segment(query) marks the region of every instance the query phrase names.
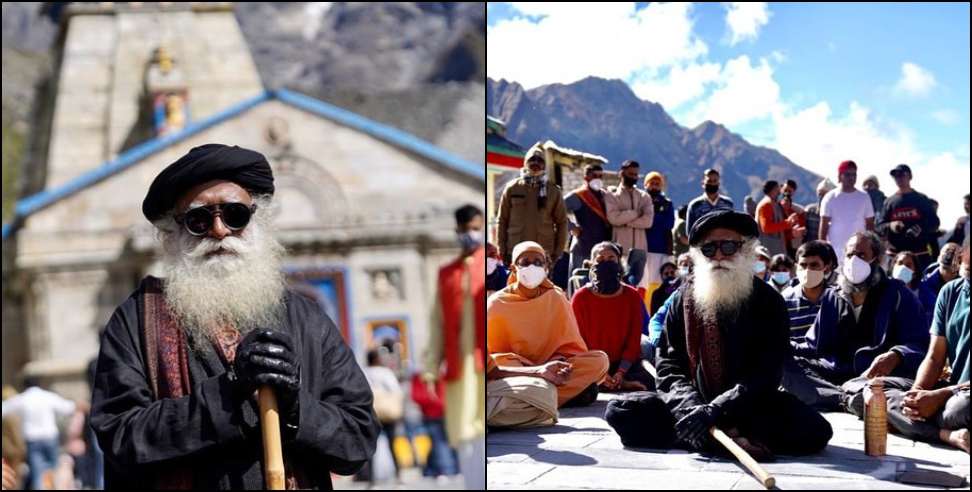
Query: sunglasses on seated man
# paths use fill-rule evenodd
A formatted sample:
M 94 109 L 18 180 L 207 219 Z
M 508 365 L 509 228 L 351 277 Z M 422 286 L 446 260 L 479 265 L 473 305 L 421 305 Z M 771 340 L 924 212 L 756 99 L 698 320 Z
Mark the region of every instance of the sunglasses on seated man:
M 726 256 L 730 256 L 736 253 L 741 248 L 745 241 L 727 240 L 704 242 L 699 248 L 703 255 L 708 258 L 711 258 L 715 256 L 717 249 L 721 251 Z

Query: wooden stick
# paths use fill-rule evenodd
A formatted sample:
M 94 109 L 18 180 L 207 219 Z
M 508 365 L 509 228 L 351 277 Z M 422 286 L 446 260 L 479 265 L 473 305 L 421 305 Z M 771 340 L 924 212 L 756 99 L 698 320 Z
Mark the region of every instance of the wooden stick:
M 769 489 L 775 487 L 775 478 L 763 469 L 752 457 L 731 438 L 722 431 L 714 426 L 709 429 L 709 434 L 713 437 L 734 455 L 755 477 L 765 488 Z
M 282 453 L 280 420 L 276 397 L 272 389 L 268 386 L 264 386 L 259 389 L 259 403 L 260 417 L 264 447 L 264 468 L 267 490 L 285 490 L 285 477 Z

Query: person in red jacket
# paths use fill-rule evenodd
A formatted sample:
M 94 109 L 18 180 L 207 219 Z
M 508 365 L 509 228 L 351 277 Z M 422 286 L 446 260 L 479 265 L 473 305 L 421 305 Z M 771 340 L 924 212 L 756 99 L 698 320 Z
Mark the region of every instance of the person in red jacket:
M 780 193 L 780 184 L 773 180 L 767 180 L 764 185 L 763 189 L 765 196 L 757 206 L 756 215 L 760 232 L 759 240 L 762 245 L 766 247 L 771 255 L 786 254 L 785 239 L 785 233 L 792 230 L 797 223 L 796 215 L 792 214 L 788 217 L 784 215 L 784 212 L 778 200 Z
M 458 467 L 456 453 L 449 445 L 444 425 L 444 402 L 441 397 L 445 392 L 445 387 L 441 379 L 434 383 L 434 391 L 429 391 L 430 386 L 420 372 L 412 376 L 411 387 L 411 396 L 422 412 L 424 426 L 429 436 L 431 443 L 431 448 L 426 460 L 422 476 L 433 477 L 458 474 Z
M 444 400 L 445 429 L 450 445 L 457 451 L 466 489 L 485 489 L 485 379 L 486 255 L 483 231 L 485 224 L 482 210 L 473 205 L 464 205 L 455 211 L 457 239 L 462 249 L 459 257 L 439 269 L 436 297 L 437 302 L 432 311 L 429 342 L 424 378 L 428 385 L 428 390 Z M 436 390 L 434 384 L 441 379 L 444 383 L 444 392 Z

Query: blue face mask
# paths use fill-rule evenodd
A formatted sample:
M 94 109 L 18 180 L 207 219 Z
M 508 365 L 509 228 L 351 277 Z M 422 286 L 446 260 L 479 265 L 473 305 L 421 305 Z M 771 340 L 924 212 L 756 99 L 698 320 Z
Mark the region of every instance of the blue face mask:
M 771 279 L 778 285 L 783 285 L 790 281 L 790 272 L 773 272 Z
M 913 271 L 909 268 L 903 265 L 896 265 L 893 270 L 893 277 L 900 280 L 906 284 L 909 284 L 913 278 Z
M 463 251 L 474 251 L 483 245 L 484 237 L 482 231 L 472 230 L 473 231 L 468 231 L 457 234 L 457 240 Z

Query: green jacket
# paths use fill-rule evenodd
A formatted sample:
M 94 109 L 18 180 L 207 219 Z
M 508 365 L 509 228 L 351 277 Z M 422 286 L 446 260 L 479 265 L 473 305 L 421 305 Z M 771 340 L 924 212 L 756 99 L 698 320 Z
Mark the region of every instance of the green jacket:
M 500 200 L 497 233 L 497 246 L 503 257 L 504 262 L 509 265 L 512 261 L 512 250 L 519 243 L 525 241 L 534 241 L 540 244 L 550 257 L 552 263 L 557 261 L 566 249 L 568 232 L 566 209 L 560 187 L 548 182 L 546 202 L 542 209 L 538 209 L 539 186 L 530 186 L 520 177 L 506 185 Z

